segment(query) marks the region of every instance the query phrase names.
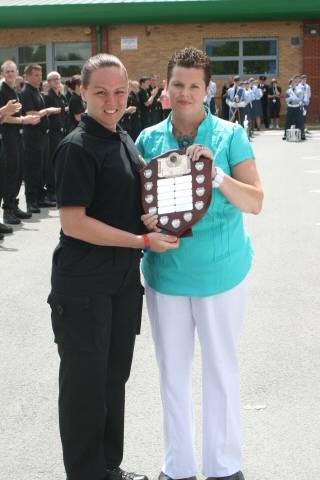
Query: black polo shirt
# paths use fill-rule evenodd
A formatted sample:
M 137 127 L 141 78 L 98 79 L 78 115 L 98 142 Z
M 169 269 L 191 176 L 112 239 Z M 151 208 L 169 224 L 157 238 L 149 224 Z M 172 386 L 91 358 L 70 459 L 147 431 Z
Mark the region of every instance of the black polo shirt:
M 65 129 L 66 125 L 66 114 L 65 110 L 68 105 L 68 102 L 66 98 L 63 94 L 57 94 L 54 89 L 50 89 L 45 97 L 46 107 L 50 107 L 61 108 L 61 114 L 54 114 L 49 116 L 49 121 L 50 131 L 54 132 L 55 131 L 61 131 L 61 129 Z
M 6 105 L 9 100 L 15 100 L 20 101 L 19 96 L 15 89 L 10 87 L 4 80 L 0 84 L 0 108 Z M 20 134 L 21 126 L 22 125 L 16 124 L 3 123 L 1 131 L 4 138 L 19 138 Z M 12 116 L 17 117 L 21 117 L 21 110 Z
M 62 140 L 54 156 L 54 160 L 56 179 L 56 192 L 58 208 L 69 206 L 81 206 L 85 207 L 87 215 L 111 226 L 136 234 L 146 231 L 140 219 L 142 214 L 139 171 L 142 167 L 138 152 L 131 138 L 120 128 L 115 132 L 109 131 L 85 113 L 77 128 Z M 107 273 L 113 270 L 128 268 L 133 258 L 137 258 L 138 253 L 135 249 L 118 247 L 105 247 L 93 245 L 68 236 L 61 230 L 60 239 L 60 245 L 63 254 L 56 266 L 60 273 L 83 275 Z
M 45 101 L 38 88 L 37 88 L 26 82 L 21 92 L 21 97 L 23 113 L 26 114 L 30 111 L 35 111 L 37 112 L 46 108 Z M 24 125 L 24 133 L 27 135 L 32 135 L 38 134 L 42 135 L 49 129 L 49 125 L 47 116 L 45 115 L 40 120 L 39 124 L 35 125 Z
M 70 98 L 69 105 L 69 130 L 70 132 L 78 126 L 78 123 L 75 118 L 74 115 L 83 114 L 81 113 L 85 112 L 85 108 L 84 103 L 81 96 L 75 93 L 73 93 Z

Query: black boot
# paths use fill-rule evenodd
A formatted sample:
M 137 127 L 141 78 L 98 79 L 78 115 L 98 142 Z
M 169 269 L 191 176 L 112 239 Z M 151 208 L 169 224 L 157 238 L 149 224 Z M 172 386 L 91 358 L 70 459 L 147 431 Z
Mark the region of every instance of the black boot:
M 20 219 L 28 219 L 32 217 L 32 213 L 25 212 L 23 211 L 18 207 L 16 207 L 16 209 L 14 211 L 16 217 Z
M 1 235 L 5 234 L 9 234 L 13 233 L 13 229 L 12 228 L 5 225 L 1 223 L 0 224 L 0 233 Z
M 6 209 L 4 210 L 3 219 L 5 224 L 17 225 L 21 223 L 21 219 L 17 218 L 13 209 Z
M 31 214 L 36 213 L 40 213 L 40 209 L 38 203 L 36 202 L 29 202 L 31 203 L 27 203 L 27 212 Z

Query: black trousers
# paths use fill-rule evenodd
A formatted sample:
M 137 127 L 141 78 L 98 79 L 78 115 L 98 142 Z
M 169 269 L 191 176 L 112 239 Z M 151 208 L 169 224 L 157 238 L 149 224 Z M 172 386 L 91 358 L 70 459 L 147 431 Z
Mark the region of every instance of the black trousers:
M 15 135 L 13 134 L 3 135 L 3 170 L 2 174 L 3 176 L 2 185 L 3 207 L 4 210 L 15 209 L 17 204 L 17 197 L 18 197 L 22 182 L 22 160 L 21 156 L 22 142 L 22 135 L 19 133 Z
M 89 293 L 72 279 L 61 283 L 62 291 L 58 291 L 60 281 L 53 278 L 54 288 L 48 298 L 52 311 L 52 325 L 60 357 L 59 388 L 59 420 L 64 462 L 68 480 L 101 480 L 105 477 L 107 468 L 118 467 L 121 463 L 123 455 L 125 384 L 129 378 L 136 334 L 140 327 L 142 304 L 142 288 L 140 284 L 139 263 L 136 262 L 128 271 L 114 274 L 113 292 L 95 294 L 92 288 L 96 281 L 90 281 L 91 286 Z
M 34 135 L 24 134 L 25 152 L 24 172 L 25 182 L 25 191 L 27 203 L 33 202 L 37 202 L 44 196 L 45 172 L 45 167 L 46 155 L 48 152 L 48 135 L 45 133 Z
M 64 132 L 60 130 L 56 130 L 52 131 L 50 129 L 49 136 L 49 150 L 47 154 L 45 154 L 45 166 L 44 171 L 46 188 L 49 194 L 55 194 L 55 181 L 54 172 L 53 161 L 52 161 L 54 153 L 57 147 L 60 142 L 64 137 Z
M 285 129 L 285 130 L 284 134 L 286 135 L 286 130 L 291 128 L 292 125 L 295 125 L 295 128 L 299 128 L 301 131 L 301 138 L 305 138 L 304 129 L 304 123 L 303 112 L 301 108 L 299 107 L 288 107 L 286 116 Z
M 270 121 L 269 117 L 268 100 L 263 100 L 262 102 L 263 120 L 263 121 L 265 128 L 269 128 Z

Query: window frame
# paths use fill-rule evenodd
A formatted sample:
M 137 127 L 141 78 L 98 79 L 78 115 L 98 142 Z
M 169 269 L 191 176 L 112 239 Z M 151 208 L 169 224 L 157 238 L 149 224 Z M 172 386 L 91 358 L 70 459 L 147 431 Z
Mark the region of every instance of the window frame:
M 267 78 L 271 78 L 279 76 L 279 37 L 229 37 L 225 38 L 217 37 L 205 38 L 203 41 L 203 49 L 206 53 L 206 48 L 210 45 L 210 41 L 220 41 L 229 42 L 239 41 L 239 56 L 216 56 L 218 57 L 209 56 L 210 61 L 214 63 L 220 61 L 237 61 L 239 65 L 239 72 L 237 72 L 233 75 L 239 75 L 242 77 L 256 75 L 256 76 L 264 74 Z M 276 55 L 258 55 L 254 56 L 243 55 L 243 42 L 256 42 L 259 41 L 276 41 Z M 266 60 L 276 60 L 276 71 L 272 73 L 244 73 L 244 62 L 249 60 L 253 61 Z M 216 75 L 213 70 L 213 76 L 218 79 L 230 78 L 233 74 L 222 74 Z

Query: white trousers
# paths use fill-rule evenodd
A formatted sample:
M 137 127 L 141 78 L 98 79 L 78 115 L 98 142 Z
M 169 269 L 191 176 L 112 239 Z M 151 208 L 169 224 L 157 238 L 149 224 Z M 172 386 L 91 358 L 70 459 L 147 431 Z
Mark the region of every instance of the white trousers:
M 247 299 L 247 279 L 240 284 L 224 293 L 208 297 L 190 297 L 166 295 L 156 292 L 146 284 L 146 298 L 160 375 L 160 382 L 164 421 L 165 457 L 163 471 L 173 479 L 186 478 L 197 474 L 194 441 L 194 421 L 192 395 L 192 363 L 194 351 L 195 327 L 197 330 L 201 347 L 202 361 L 202 473 L 207 477 L 219 477 L 228 476 L 240 470 L 241 456 L 240 401 L 239 371 L 237 357 L 237 342 L 244 318 Z

